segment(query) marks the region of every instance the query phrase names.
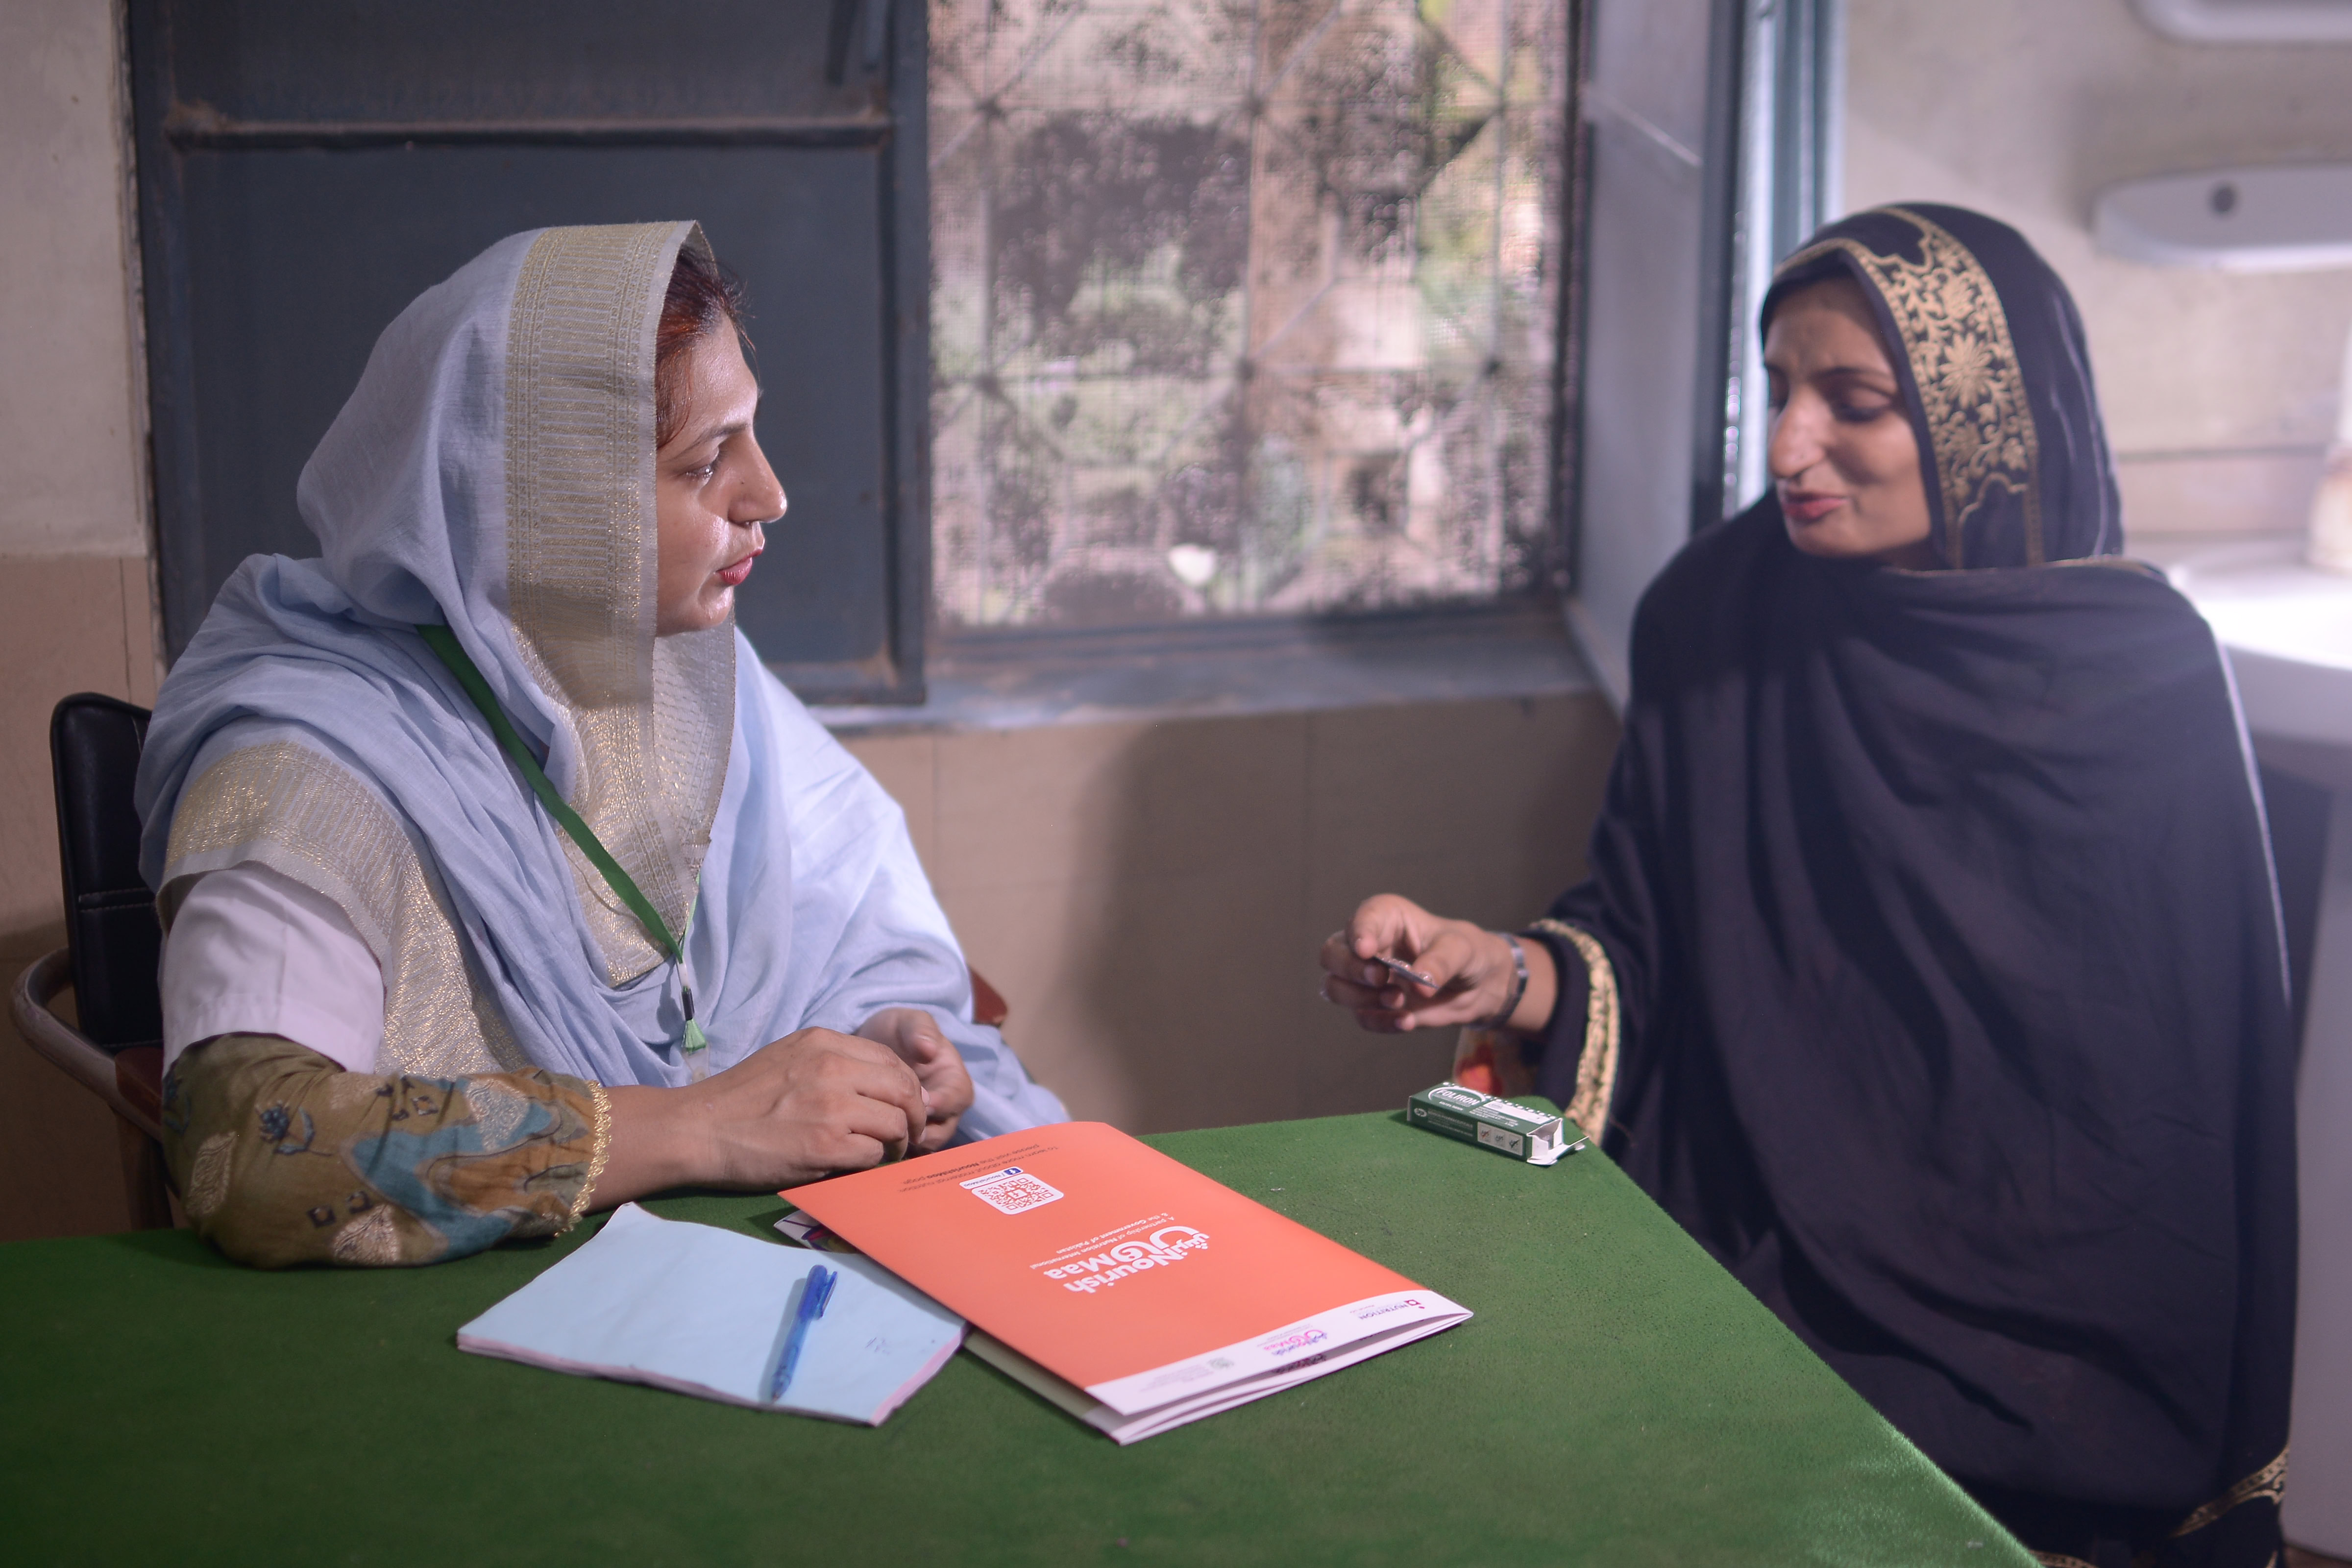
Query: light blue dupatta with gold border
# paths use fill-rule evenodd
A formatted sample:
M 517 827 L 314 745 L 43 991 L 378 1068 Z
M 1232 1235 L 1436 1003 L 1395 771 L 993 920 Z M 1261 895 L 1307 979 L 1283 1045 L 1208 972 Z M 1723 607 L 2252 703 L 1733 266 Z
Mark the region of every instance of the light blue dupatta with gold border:
M 1062 1118 L 993 1030 L 971 1023 L 968 973 L 892 801 L 766 669 L 735 629 L 655 637 L 653 331 L 678 247 L 705 243 L 692 223 L 537 230 L 504 239 L 413 303 L 383 334 L 357 388 L 303 471 L 297 497 L 321 558 L 251 557 L 232 577 L 162 690 L 139 780 L 143 869 L 168 918 L 194 878 L 236 863 L 263 863 L 333 898 L 383 965 L 386 1013 L 383 1067 L 445 1075 L 533 1064 L 612 1084 L 677 1084 L 688 1078 L 674 970 L 598 873 L 543 812 L 462 689 L 412 627 L 446 622 L 545 765 L 549 777 L 671 925 L 680 929 L 714 1070 L 805 1026 L 853 1030 L 883 1006 L 922 1005 L 938 1016 L 971 1068 L 978 1097 L 964 1129 L 981 1137 Z

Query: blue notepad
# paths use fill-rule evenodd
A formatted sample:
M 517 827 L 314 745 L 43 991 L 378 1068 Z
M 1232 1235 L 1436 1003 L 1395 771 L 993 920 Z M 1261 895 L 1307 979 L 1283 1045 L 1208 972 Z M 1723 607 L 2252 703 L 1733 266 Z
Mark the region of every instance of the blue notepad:
M 709 1226 L 662 1220 L 632 1203 L 616 1210 L 596 1237 L 457 1332 L 459 1349 L 575 1373 L 640 1383 L 734 1404 L 877 1426 L 933 1375 L 962 1342 L 964 1321 L 865 1257 L 786 1247 Z M 821 1266 L 840 1275 L 822 1314 L 809 1325 L 796 1365 L 779 1400 L 768 1399 L 811 1270 Z

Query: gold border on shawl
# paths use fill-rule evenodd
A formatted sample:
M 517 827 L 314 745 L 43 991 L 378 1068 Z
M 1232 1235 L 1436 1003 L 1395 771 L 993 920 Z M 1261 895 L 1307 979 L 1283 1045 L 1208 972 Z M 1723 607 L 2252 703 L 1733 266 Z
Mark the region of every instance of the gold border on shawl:
M 732 731 L 733 630 L 669 640 L 694 646 L 656 649 L 656 560 L 653 465 L 655 329 L 672 260 L 681 244 L 709 249 L 692 224 L 661 224 L 550 228 L 533 242 L 520 270 L 509 323 L 506 394 L 508 595 L 518 651 L 530 678 L 557 704 L 577 742 L 579 763 L 569 802 L 634 878 L 674 931 L 686 929 L 723 780 Z M 620 985 L 660 963 L 663 953 L 569 838 L 560 841 L 611 984 Z
M 2206 1527 L 2242 1504 L 2264 1498 L 2275 1503 L 2282 1500 L 2287 1475 L 2290 1450 L 2284 1449 L 2266 1465 L 2244 1478 L 2220 1497 L 2192 1511 L 2169 1534 L 2176 1540 Z
M 1591 1137 L 1604 1136 L 1613 1093 L 1621 1045 L 1621 1010 L 1613 967 L 1603 947 L 1591 934 L 1559 920 L 1546 919 L 1538 921 L 1530 930 L 1563 940 L 1574 947 L 1585 963 L 1588 973 L 1586 1029 L 1574 1097 L 1563 1112 Z
M 311 887 L 341 906 L 382 963 L 394 951 L 404 862 L 415 851 L 385 806 L 350 773 L 321 754 L 291 741 L 278 740 L 240 748 L 223 755 L 184 787 L 174 808 L 166 854 L 165 885 L 169 912 L 176 913 L 182 879 L 249 859 L 258 860 Z
M 600 1081 L 587 1079 L 593 1104 L 593 1133 L 592 1154 L 587 1173 L 581 1187 L 572 1201 L 562 1232 L 567 1232 L 576 1225 L 587 1211 L 596 1186 L 604 1173 L 609 1159 L 612 1131 L 612 1110 L 609 1092 Z
M 2169 579 L 2164 572 L 2151 563 L 2135 557 L 2115 554 L 2070 558 L 2046 563 L 2054 567 L 2100 567 L 2121 570 L 2168 584 Z
M 384 985 L 384 1032 L 380 1064 L 427 1076 L 520 1069 L 530 1065 L 493 1000 L 473 984 L 455 922 L 440 891 L 394 812 L 336 761 L 292 741 L 279 739 L 233 751 L 212 764 L 184 789 L 174 810 L 166 863 L 167 908 L 177 909 L 176 884 L 187 878 L 247 861 L 265 865 L 336 901 L 379 960 Z
M 2038 435 L 2004 306 L 1989 275 L 1969 247 L 1931 220 L 1900 206 L 1876 209 L 1914 225 L 1921 233 L 1922 259 L 1915 264 L 1897 255 L 1881 256 L 1851 237 L 1836 237 L 1795 253 L 1775 271 L 1783 277 L 1836 249 L 1851 257 L 1881 295 L 1904 342 L 1931 440 L 1945 523 L 1946 556 L 1953 568 L 1964 568 L 1964 524 L 1998 486 L 2019 497 L 2024 518 L 2027 565 L 2045 563 L 2038 477 Z

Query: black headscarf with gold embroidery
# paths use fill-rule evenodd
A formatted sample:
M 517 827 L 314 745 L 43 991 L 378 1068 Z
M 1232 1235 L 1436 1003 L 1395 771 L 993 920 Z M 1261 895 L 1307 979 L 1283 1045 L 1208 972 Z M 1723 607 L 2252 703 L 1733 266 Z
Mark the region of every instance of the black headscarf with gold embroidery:
M 2093 1563 L 2263 1565 L 2278 1547 L 2294 1285 L 2294 1058 L 2279 927 L 2262 815 L 2225 668 L 2202 618 L 2157 574 L 2122 561 L 2116 494 L 2078 319 L 2062 284 L 2016 233 L 1975 213 L 1916 205 L 1869 212 L 1832 226 L 1793 258 L 1769 299 L 1840 270 L 1861 282 L 1903 367 L 1945 571 L 1914 572 L 1801 554 L 1772 497 L 1693 541 L 1652 585 L 1636 616 L 1624 735 L 1583 882 L 1551 910 L 1578 938 L 1548 937 L 1569 981 L 1538 1081 L 1561 1103 L 1599 1083 L 1612 1155 L 1874 1405 L 2038 1550 Z
M 1919 445 L 1936 545 L 1948 567 L 2021 567 L 2116 553 L 2123 548 L 2119 499 L 2091 374 L 2083 327 L 2070 294 L 2039 254 L 2011 227 L 1965 209 L 1921 204 L 1869 210 L 1827 226 L 1781 265 L 1762 307 L 1760 330 L 1790 293 L 1836 275 L 1859 282 L 1887 343 L 1903 345 L 1895 360 Z

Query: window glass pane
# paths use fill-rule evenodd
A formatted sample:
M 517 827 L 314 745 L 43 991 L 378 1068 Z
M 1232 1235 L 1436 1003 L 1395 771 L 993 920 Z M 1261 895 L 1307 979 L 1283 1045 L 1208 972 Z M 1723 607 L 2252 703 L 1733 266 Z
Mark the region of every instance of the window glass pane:
M 1542 584 L 1554 550 L 1548 504 L 1562 233 L 1568 0 L 931 0 L 934 603 L 947 626 L 1148 624 L 1201 616 L 1359 610 L 1495 596 Z

